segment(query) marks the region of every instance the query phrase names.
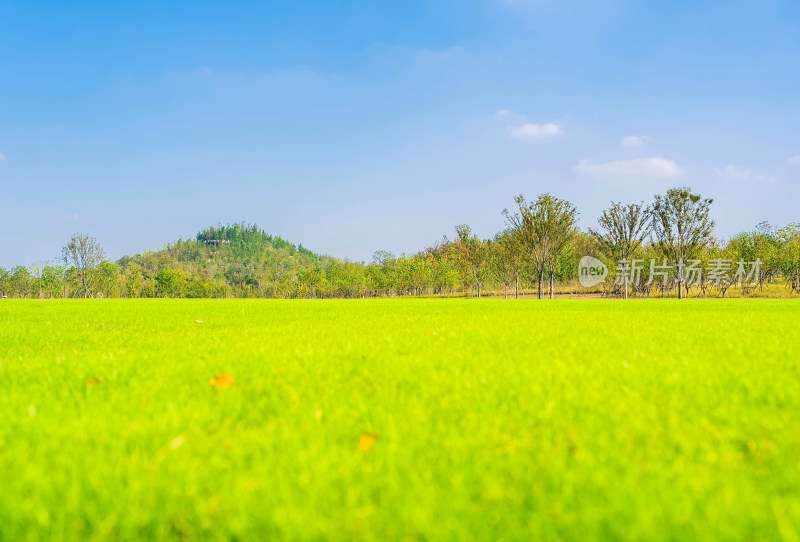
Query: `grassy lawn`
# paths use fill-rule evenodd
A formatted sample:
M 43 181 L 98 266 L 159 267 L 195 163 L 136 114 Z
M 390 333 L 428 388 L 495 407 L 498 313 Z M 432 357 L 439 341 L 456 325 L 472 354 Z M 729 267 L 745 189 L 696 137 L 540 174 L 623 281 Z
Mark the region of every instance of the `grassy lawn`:
M 145 300 L 0 301 L 0 540 L 156 539 L 427 540 L 800 540 L 800 303 L 790 300 L 567 300 L 383 299 L 344 301 Z

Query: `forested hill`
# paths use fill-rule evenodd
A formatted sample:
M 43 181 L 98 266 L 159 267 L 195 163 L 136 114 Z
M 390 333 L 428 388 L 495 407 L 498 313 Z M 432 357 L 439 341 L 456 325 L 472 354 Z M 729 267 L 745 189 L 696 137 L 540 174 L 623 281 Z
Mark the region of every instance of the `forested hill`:
M 298 253 L 307 257 L 312 261 L 318 263 L 323 257 L 305 248 L 300 244 L 296 246 L 292 243 L 277 236 L 272 236 L 263 230 L 259 230 L 257 225 L 241 224 L 212 227 L 202 231 L 196 235 L 196 240 L 208 246 L 225 248 L 227 246 L 233 251 L 229 253 L 236 258 L 247 258 L 275 250 L 279 251 L 283 250 L 290 258 Z
M 198 233 L 195 239 L 175 241 L 162 249 L 121 258 L 117 263 L 122 273 L 133 283 L 132 290 L 141 290 L 144 295 L 151 294 L 150 289 L 159 290 L 157 294 L 172 294 L 209 297 L 227 290 L 229 294 L 280 295 L 294 289 L 298 275 L 303 275 L 304 271 L 327 267 L 339 261 L 313 252 L 279 237 L 271 235 L 254 225 L 242 223 L 208 228 Z M 148 282 L 147 277 L 157 279 Z

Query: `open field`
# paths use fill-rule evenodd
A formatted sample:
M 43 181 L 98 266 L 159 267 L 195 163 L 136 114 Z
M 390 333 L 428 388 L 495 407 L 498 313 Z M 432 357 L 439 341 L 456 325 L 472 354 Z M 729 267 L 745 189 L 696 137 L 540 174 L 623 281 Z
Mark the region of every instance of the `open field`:
M 800 303 L 790 300 L 445 300 L 383 299 L 348 301 L 135 300 L 0 301 L 0 540 L 154 539 L 525 540 L 800 540 Z M 224 379 L 209 382 L 219 374 L 232 374 L 234 384 L 226 389 Z

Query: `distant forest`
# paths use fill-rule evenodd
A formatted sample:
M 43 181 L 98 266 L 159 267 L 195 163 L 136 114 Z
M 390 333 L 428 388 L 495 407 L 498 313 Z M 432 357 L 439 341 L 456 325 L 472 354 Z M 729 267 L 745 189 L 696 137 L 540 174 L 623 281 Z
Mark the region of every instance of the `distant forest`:
M 162 249 L 108 261 L 94 238 L 84 234 L 75 235 L 64 248 L 61 258 L 51 262 L 0 270 L 0 296 L 11 298 L 127 297 L 132 298 L 352 298 L 386 296 L 454 295 L 551 296 L 561 293 L 587 291 L 577 284 L 578 262 L 582 256 L 593 256 L 606 264 L 613 279 L 593 289 L 608 296 L 679 296 L 712 294 L 722 296 L 737 284 L 729 277 L 718 278 L 711 284 L 706 276 L 690 283 L 677 262 L 695 261 L 708 266 L 711 261 L 759 262 L 758 274 L 749 279 L 763 291 L 764 285 L 782 284 L 788 294 L 799 293 L 800 261 L 800 223 L 778 228 L 765 222 L 726 240 L 713 237 L 712 202 L 686 188 L 675 188 L 647 203 L 612 203 L 598 220 L 596 227 L 583 232 L 576 227 L 577 209 L 569 202 L 546 193 L 529 202 L 519 195 L 511 208 L 503 211 L 507 228 L 488 239 L 478 238 L 467 225 L 455 226 L 452 235 L 416 253 L 399 255 L 379 250 L 368 263 L 353 262 L 315 253 L 249 224 L 220 225 L 199 232 L 195 239 L 172 241 Z M 642 273 L 647 275 L 656 264 L 662 272 L 669 261 L 668 278 L 654 287 L 636 287 L 618 279 L 626 261 L 642 260 Z

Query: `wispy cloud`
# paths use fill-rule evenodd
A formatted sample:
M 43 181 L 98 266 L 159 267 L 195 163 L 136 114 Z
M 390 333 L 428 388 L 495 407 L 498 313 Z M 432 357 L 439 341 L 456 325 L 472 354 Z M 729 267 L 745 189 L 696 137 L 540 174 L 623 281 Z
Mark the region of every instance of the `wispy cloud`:
M 540 123 L 530 122 L 526 116 L 509 109 L 499 109 L 491 117 L 497 120 L 502 121 L 506 124 L 506 129 L 510 137 L 521 139 L 542 139 L 554 137 L 564 133 L 563 127 L 553 122 L 545 123 Z
M 789 163 L 794 164 L 800 164 L 800 154 L 799 154 L 792 157 L 788 160 Z
M 647 136 L 636 136 L 633 135 L 624 137 L 619 144 L 624 147 L 640 147 L 644 145 L 651 139 Z
M 740 168 L 734 165 L 729 165 L 723 168 L 715 168 L 715 173 L 724 179 L 734 181 L 749 181 L 760 182 L 773 180 L 774 178 L 766 176 L 760 173 Z
M 552 123 L 543 124 L 533 123 L 529 123 L 516 126 L 508 126 L 508 132 L 511 137 L 523 139 L 540 139 L 553 137 L 563 133 L 563 129 L 559 125 Z
M 657 179 L 662 180 L 677 179 L 685 175 L 685 171 L 675 161 L 659 157 L 613 161 L 604 163 L 594 163 L 583 159 L 573 168 L 576 173 L 606 179 L 621 178 L 628 178 Z
M 6 159 L 6 156 L 4 154 L 0 153 L 0 161 L 2 161 Z
M 64 217 L 68 220 L 76 221 L 77 220 L 80 218 L 78 214 L 76 213 L 72 213 L 67 215 Z

